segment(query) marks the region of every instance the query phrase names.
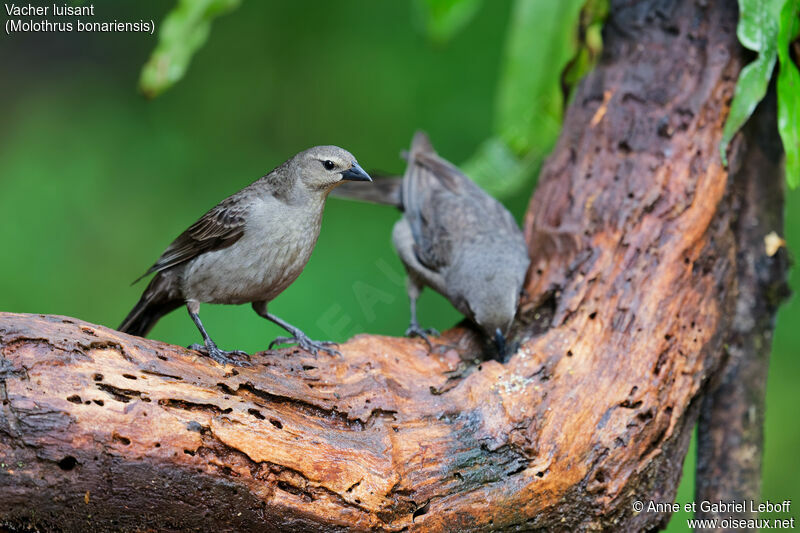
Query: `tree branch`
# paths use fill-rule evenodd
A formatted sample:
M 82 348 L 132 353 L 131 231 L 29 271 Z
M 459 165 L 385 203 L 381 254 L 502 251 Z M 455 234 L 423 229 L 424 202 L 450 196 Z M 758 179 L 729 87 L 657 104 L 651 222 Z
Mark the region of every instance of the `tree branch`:
M 775 134 L 777 130 L 775 94 L 773 90 L 761 104 L 740 135 L 741 149 L 741 162 L 732 162 L 734 179 L 735 210 L 738 214 L 733 226 L 737 242 L 737 302 L 730 337 L 726 344 L 729 359 L 720 377 L 718 388 L 704 398 L 699 424 L 696 501 L 759 501 L 760 497 L 766 383 L 774 322 L 778 306 L 789 295 L 786 281 L 788 261 L 785 249 L 780 249 L 773 255 L 769 255 L 765 245 L 765 237 L 772 232 L 780 232 L 783 227 L 783 174 L 781 170 L 782 146 Z M 757 513 L 749 511 L 749 507 L 740 512 L 713 513 L 698 511 L 698 518 L 757 518 Z

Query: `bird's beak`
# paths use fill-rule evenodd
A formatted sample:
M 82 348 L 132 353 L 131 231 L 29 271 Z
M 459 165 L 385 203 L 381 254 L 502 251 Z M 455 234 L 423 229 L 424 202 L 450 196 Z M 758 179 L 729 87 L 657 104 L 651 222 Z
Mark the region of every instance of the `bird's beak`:
M 501 358 L 504 358 L 506 354 L 506 340 L 500 328 L 497 328 L 495 332 L 494 339 L 498 352 Z
M 374 180 L 355 162 L 353 162 L 352 167 L 349 169 L 342 172 L 342 180 L 357 181 L 366 181 L 370 182 Z

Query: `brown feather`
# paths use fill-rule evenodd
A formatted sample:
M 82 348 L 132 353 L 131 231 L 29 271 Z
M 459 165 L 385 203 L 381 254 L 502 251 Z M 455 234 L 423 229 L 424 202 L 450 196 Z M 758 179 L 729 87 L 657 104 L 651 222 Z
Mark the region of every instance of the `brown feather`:
M 171 243 L 155 263 L 148 271 L 137 279 L 134 283 L 154 272 L 159 272 L 192 259 L 203 253 L 222 249 L 232 245 L 242 237 L 244 232 L 246 209 L 236 202 L 235 196 L 227 199 L 209 211 Z

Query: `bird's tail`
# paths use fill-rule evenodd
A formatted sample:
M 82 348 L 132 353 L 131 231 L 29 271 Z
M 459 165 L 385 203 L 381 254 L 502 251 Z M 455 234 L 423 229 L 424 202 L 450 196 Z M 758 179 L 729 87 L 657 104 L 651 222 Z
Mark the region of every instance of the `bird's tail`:
M 413 157 L 421 153 L 437 154 L 436 153 L 426 132 L 419 130 L 415 132 L 415 133 L 412 139 L 411 152 L 410 154 L 404 152 L 404 158 L 408 160 L 413 159 Z
M 160 318 L 182 305 L 183 301 L 177 296 L 175 288 L 171 286 L 170 279 L 162 273 L 158 273 L 150 282 L 138 302 L 117 329 L 121 332 L 143 337 L 152 329 Z
M 331 196 L 347 199 L 394 206 L 398 208 L 402 208 L 401 190 L 402 184 L 402 179 L 397 177 L 374 177 L 373 183 L 351 182 L 345 182 L 338 186 L 331 192 Z
M 422 131 L 417 131 L 413 138 L 411 148 L 406 157 L 408 164 L 405 179 L 406 185 L 402 194 L 407 195 L 417 194 L 416 189 L 418 185 L 420 171 L 424 169 L 427 175 L 433 177 L 446 187 L 455 193 L 459 195 L 459 176 L 468 179 L 458 167 L 438 155 L 434 149 L 427 134 Z

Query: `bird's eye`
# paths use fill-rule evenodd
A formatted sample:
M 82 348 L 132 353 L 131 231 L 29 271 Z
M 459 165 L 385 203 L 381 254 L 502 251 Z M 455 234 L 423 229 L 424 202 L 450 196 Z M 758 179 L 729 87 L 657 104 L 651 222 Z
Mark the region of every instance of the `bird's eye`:
M 334 169 L 335 168 L 335 164 L 331 161 L 330 160 L 326 160 L 322 162 L 324 168 L 329 171 Z

